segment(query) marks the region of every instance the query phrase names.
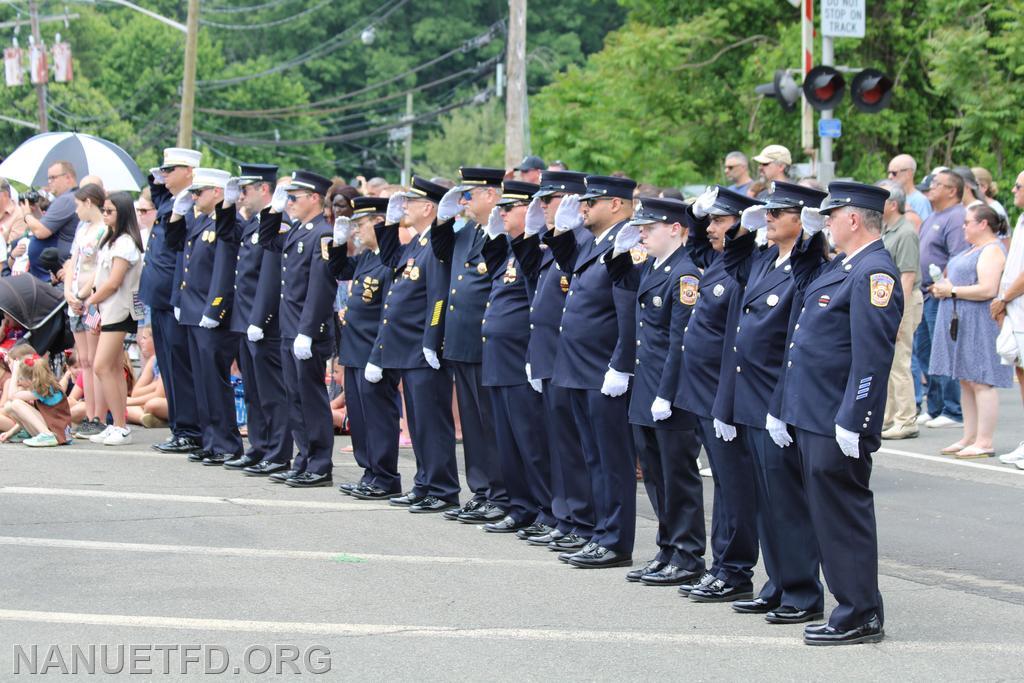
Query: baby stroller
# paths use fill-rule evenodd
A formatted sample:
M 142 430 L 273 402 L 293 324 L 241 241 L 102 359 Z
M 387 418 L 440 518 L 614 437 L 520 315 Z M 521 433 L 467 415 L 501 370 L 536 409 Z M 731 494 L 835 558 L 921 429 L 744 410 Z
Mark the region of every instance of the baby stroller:
M 65 311 L 67 304 L 64 298 L 62 287 L 52 285 L 27 274 L 0 278 L 0 310 L 27 331 L 18 344 L 29 343 L 39 355 L 50 354 L 51 363 L 62 363 L 65 350 L 74 346 L 74 340 Z

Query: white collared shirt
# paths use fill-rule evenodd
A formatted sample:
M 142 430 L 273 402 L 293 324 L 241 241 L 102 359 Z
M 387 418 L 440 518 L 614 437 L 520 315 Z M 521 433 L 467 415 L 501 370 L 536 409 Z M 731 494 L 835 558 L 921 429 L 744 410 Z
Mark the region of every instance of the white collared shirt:
M 842 262 L 844 266 L 848 263 L 857 255 L 867 247 L 874 243 L 874 242 L 878 240 L 872 240 L 845 257 Z

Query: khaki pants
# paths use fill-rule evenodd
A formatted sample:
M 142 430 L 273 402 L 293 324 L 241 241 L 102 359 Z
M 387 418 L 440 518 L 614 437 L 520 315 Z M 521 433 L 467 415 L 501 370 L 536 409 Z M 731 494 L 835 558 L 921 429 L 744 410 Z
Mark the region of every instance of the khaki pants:
M 897 335 L 893 362 L 888 382 L 888 396 L 885 411 L 884 424 L 887 428 L 892 427 L 916 430 L 916 418 L 917 410 L 911 370 L 911 358 L 914 333 L 921 321 L 923 308 L 923 294 L 916 287 L 909 302 L 905 302 L 904 314 Z

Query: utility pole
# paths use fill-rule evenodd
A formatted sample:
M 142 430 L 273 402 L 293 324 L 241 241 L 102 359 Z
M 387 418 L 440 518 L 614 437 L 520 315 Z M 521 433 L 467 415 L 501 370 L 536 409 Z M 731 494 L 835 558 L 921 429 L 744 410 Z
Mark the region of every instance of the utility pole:
M 199 21 L 199 0 L 188 0 L 187 22 L 186 27 L 187 31 L 183 74 L 181 112 L 178 139 L 178 146 L 189 148 L 192 143 L 193 120 L 195 97 L 197 49 Z
M 814 26 L 813 19 L 814 15 L 813 0 L 801 0 L 801 8 L 802 76 L 802 82 L 806 82 L 807 74 L 814 66 Z M 814 145 L 814 111 L 805 97 L 801 97 L 801 145 L 806 155 L 813 153 Z
M 37 97 L 37 117 L 38 129 L 40 133 L 48 132 L 47 95 L 47 81 L 43 80 L 35 86 Z M 39 13 L 38 2 L 34 0 L 29 1 L 29 7 L 31 30 L 35 46 L 42 47 L 42 42 L 39 24 Z
M 409 92 L 406 96 L 406 113 L 405 117 L 408 122 L 406 127 L 407 129 L 404 144 L 404 161 L 401 181 L 401 185 L 408 186 L 411 182 L 412 148 L 413 128 L 412 121 L 414 116 L 413 111 L 413 93 Z
M 835 168 L 832 155 L 833 138 L 822 136 L 820 140 L 821 150 L 818 177 L 819 182 L 826 186 L 835 177 Z M 823 35 L 822 42 L 822 66 L 834 66 L 835 62 L 834 51 L 834 39 L 830 36 Z M 824 110 L 819 113 L 822 120 L 833 119 L 833 110 Z
M 526 82 L 526 56 L 527 0 L 509 0 L 509 21 L 506 52 L 507 66 L 506 115 L 505 168 L 513 168 L 518 164 L 525 154 L 524 134 L 526 126 L 525 118 Z

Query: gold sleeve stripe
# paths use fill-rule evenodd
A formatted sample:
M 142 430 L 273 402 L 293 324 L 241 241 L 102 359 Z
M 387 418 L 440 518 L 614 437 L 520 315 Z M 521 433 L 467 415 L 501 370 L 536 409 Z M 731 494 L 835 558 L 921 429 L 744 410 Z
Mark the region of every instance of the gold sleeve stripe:
M 431 327 L 439 325 L 442 310 L 443 310 L 443 300 L 438 300 L 435 304 L 431 320 Z
M 222 297 L 217 297 L 212 301 L 212 306 L 215 307 L 219 306 L 222 302 Z

